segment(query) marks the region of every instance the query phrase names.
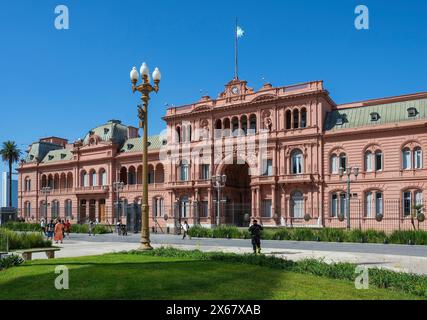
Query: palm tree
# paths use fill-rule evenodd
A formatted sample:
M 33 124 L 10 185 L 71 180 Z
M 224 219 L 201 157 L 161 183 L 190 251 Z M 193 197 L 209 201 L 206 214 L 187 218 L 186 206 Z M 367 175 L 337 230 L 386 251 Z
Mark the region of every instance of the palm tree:
M 21 152 L 14 141 L 5 141 L 7 142 L 3 142 L 3 145 L 1 151 L 0 149 L 0 154 L 4 162 L 8 162 L 9 170 L 8 183 L 9 181 L 9 201 L 8 206 L 12 208 L 12 169 L 13 163 L 15 163 L 19 161 L 21 154 Z

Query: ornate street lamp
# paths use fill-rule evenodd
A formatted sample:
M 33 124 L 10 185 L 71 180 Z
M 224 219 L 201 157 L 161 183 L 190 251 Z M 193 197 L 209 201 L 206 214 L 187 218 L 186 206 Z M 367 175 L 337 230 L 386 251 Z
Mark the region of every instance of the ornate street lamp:
M 44 219 L 46 219 L 47 220 L 48 196 L 51 193 L 52 189 L 51 187 L 43 187 L 41 190 L 41 194 L 45 196 L 45 200 L 44 213 Z
M 212 176 L 212 183 L 214 188 L 216 188 L 217 192 L 217 208 L 216 223 L 217 227 L 219 226 L 221 222 L 220 217 L 220 211 L 221 193 L 221 189 L 225 188 L 227 177 L 226 175 L 218 175 L 216 176 Z
M 143 187 L 142 208 L 141 237 L 140 244 L 141 242 L 140 250 L 151 250 L 152 248 L 150 244 L 149 231 L 149 218 L 148 195 L 148 112 L 148 103 L 150 99 L 150 93 L 154 91 L 157 93 L 159 89 L 159 85 L 161 78 L 161 74 L 158 68 L 155 69 L 152 75 L 154 86 L 150 84 L 151 80 L 149 74 L 149 69 L 146 63 L 143 63 L 140 70 L 142 81 L 141 85 L 137 85 L 139 74 L 135 67 L 131 70 L 130 75 L 132 86 L 132 90 L 135 94 L 136 90 L 141 93 L 142 106 L 138 106 L 139 127 L 143 129 L 142 145 L 143 145 Z
M 351 174 L 353 174 L 357 178 L 359 174 L 359 168 L 357 167 L 353 168 L 349 167 L 350 168 L 345 169 L 341 167 L 339 170 L 339 175 L 341 180 L 345 173 L 347 176 L 347 182 L 346 203 L 347 223 L 347 229 L 351 229 L 350 216 L 350 194 Z
M 124 188 L 124 183 L 122 182 L 114 182 L 113 185 L 113 189 L 116 194 L 116 203 L 117 219 L 116 224 L 120 219 L 120 212 L 119 208 L 120 202 L 120 193 Z

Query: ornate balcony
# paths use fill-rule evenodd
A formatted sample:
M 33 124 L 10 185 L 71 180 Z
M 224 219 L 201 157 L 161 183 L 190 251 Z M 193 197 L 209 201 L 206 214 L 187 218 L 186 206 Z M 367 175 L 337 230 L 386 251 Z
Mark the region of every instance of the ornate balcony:
M 317 173 L 316 175 L 312 174 L 289 174 L 287 175 L 283 175 L 279 176 L 279 180 L 278 181 L 279 183 L 292 184 L 292 183 L 296 184 L 307 183 L 311 183 L 315 182 L 319 180 L 319 176 Z
M 109 190 L 109 186 L 89 186 L 87 187 L 79 187 L 75 188 L 75 193 L 78 194 L 104 194 L 108 192 Z

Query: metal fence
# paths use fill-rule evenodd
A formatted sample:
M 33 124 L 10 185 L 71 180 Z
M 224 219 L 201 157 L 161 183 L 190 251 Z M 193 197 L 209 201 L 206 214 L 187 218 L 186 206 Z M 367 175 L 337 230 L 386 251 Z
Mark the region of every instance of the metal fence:
M 246 203 L 220 203 L 220 224 L 225 225 L 232 225 L 240 227 L 248 227 L 251 217 L 258 217 L 262 222 L 271 226 L 284 227 L 311 227 L 316 228 L 323 227 L 346 228 L 348 224 L 346 204 L 343 199 L 339 204 L 325 203 L 320 206 L 312 207 L 305 205 L 292 206 L 290 203 L 286 208 L 276 207 L 274 212 L 264 208 L 259 212 Z M 421 203 L 417 210 L 414 204 L 405 203 L 399 200 L 388 200 L 369 205 L 360 199 L 350 199 L 350 228 L 355 229 L 373 229 L 388 232 L 396 230 L 409 230 L 416 229 L 427 230 L 427 221 L 418 220 L 424 213 L 427 203 Z M 128 232 L 140 232 L 141 222 L 142 213 L 140 204 L 128 203 L 112 206 L 104 205 L 72 207 L 65 210 L 61 208 L 53 213 L 48 211 L 48 220 L 57 218 L 70 219 L 80 224 L 96 221 L 114 227 L 119 220 L 127 226 Z M 206 202 L 175 203 L 173 206 L 149 207 L 149 214 L 150 224 L 153 232 L 167 233 L 170 229 L 179 230 L 185 219 L 190 225 L 215 225 L 218 207 L 214 201 L 210 208 Z M 24 217 L 26 221 L 31 222 L 40 221 L 33 215 Z

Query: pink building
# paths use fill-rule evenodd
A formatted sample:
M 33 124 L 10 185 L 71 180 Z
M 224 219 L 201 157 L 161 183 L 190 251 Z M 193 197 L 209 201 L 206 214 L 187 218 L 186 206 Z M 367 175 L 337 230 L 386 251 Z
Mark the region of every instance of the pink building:
M 411 218 L 415 207 L 424 203 L 424 195 L 427 185 L 427 172 L 424 166 L 424 150 L 427 144 L 427 93 L 422 93 L 336 105 L 321 81 L 317 81 L 284 87 L 273 87 L 266 83 L 258 92 L 248 87 L 246 82 L 236 79 L 229 82 L 216 99 L 205 96 L 195 103 L 169 109 L 164 117 L 167 127 L 164 134 L 150 138 L 149 154 L 150 172 L 149 177 L 150 219 L 153 226 L 173 228 L 179 219 L 187 219 L 190 224 L 201 224 L 209 228 L 216 224 L 217 194 L 210 179 L 215 175 L 225 175 L 227 179 L 220 198 L 219 213 L 221 224 L 248 225 L 250 216 L 260 218 L 265 225 L 276 226 L 346 227 L 347 221 L 342 221 L 349 209 L 351 228 L 412 229 Z M 69 217 L 78 223 L 90 219 L 112 224 L 124 214 L 131 224 L 139 219 L 131 213 L 138 212 L 142 189 L 141 144 L 137 129 L 113 120 L 106 124 L 93 129 L 81 140 L 71 143 L 56 137 L 42 139 L 29 147 L 28 155 L 19 168 L 19 206 L 22 216 L 28 219 L 54 216 Z M 353 172 L 359 168 L 359 176 L 351 175 L 349 202 L 347 198 L 347 172 Z M 118 194 L 114 187 L 114 182 L 124 182 L 123 190 Z M 48 196 L 41 193 L 41 188 L 49 186 L 53 189 Z M 419 224 L 421 228 L 427 229 L 424 222 Z M 117 197 L 121 206 L 117 209 Z M 344 175 L 340 177 L 340 167 Z

